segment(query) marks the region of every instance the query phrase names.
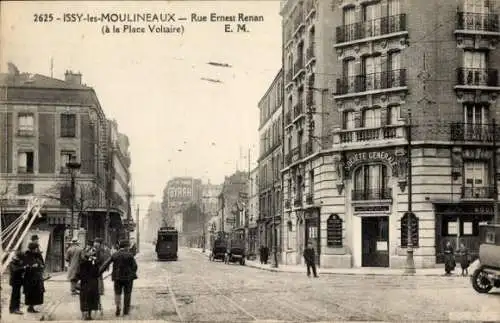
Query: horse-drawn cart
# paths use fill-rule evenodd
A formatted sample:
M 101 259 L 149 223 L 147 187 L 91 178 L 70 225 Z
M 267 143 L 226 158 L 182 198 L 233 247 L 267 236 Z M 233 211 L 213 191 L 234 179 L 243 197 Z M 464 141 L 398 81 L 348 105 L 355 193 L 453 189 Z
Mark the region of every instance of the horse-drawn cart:
M 479 251 L 479 265 L 471 277 L 472 285 L 475 290 L 480 293 L 488 293 L 493 287 L 500 288 L 500 224 L 481 224 L 479 229 L 481 245 Z

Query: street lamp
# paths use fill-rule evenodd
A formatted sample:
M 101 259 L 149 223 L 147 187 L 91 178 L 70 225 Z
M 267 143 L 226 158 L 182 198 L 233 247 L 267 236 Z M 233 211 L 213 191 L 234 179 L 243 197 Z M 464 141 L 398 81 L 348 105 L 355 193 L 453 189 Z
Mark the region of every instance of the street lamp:
M 75 226 L 78 226 L 79 221 L 75 221 L 74 216 L 75 192 L 75 182 L 76 172 L 81 168 L 81 164 L 76 161 L 76 157 L 75 156 L 71 156 L 69 161 L 66 164 L 66 166 L 69 170 L 71 178 L 71 232 L 70 237 L 73 238 L 74 236 Z

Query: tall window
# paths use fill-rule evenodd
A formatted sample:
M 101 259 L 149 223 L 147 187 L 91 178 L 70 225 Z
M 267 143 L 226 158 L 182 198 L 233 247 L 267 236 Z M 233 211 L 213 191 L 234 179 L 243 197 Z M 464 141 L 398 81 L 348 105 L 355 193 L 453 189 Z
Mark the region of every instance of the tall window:
M 467 197 L 474 197 L 479 194 L 483 197 L 487 197 L 482 195 L 488 193 L 483 191 L 488 185 L 488 166 L 487 162 L 483 161 L 465 161 L 464 164 L 464 191 L 465 195 L 471 195 Z
M 298 132 L 297 141 L 297 146 L 299 149 L 299 157 L 301 157 L 301 151 L 303 136 L 303 132 L 301 131 Z
M 366 109 L 362 111 L 362 123 L 363 127 L 370 128 L 376 128 L 381 126 L 381 109 L 377 108 L 375 109 Z
M 60 118 L 61 124 L 60 122 L 61 128 L 61 137 L 75 137 L 76 135 L 76 115 L 74 114 L 61 114 Z
M 33 152 L 29 151 L 25 152 L 19 152 L 18 155 L 18 173 L 33 173 L 34 171 L 34 156 Z
M 363 58 L 362 71 L 365 78 L 365 89 L 368 90 L 379 89 L 380 87 L 382 67 L 381 64 L 381 55 L 376 56 L 372 56 Z
M 389 198 L 388 186 L 389 176 L 386 166 L 381 164 L 376 164 L 372 165 L 364 165 L 357 168 L 354 175 L 354 189 L 355 199 L 360 200 L 370 200 L 385 199 Z
M 399 15 L 400 13 L 400 0 L 389 0 L 387 10 L 388 8 L 388 16 L 392 16 Z
M 347 111 L 343 112 L 343 129 L 347 130 L 354 129 L 355 127 L 355 115 L 354 111 Z
M 472 29 L 483 30 L 485 26 L 488 22 L 488 17 L 486 16 L 490 13 L 489 4 L 489 0 L 465 0 L 464 5 L 464 10 L 467 15 L 465 27 L 467 29 Z
M 487 56 L 486 52 L 478 51 L 464 51 L 463 59 L 464 59 L 463 65 L 464 69 L 463 76 L 463 84 L 472 85 L 484 85 L 488 84 L 487 61 Z
M 489 134 L 488 124 L 489 122 L 489 110 L 488 106 L 483 105 L 479 104 L 464 104 L 464 124 L 465 122 L 464 132 L 465 138 L 468 138 L 470 140 L 484 140 Z
M 309 178 L 310 180 L 309 191 L 312 196 L 314 192 L 314 179 L 315 181 L 314 174 L 314 170 L 311 170 L 309 173 Z
M 363 17 L 365 32 L 366 37 L 370 37 L 380 35 L 380 26 L 381 10 L 379 2 L 372 4 L 363 6 Z
M 400 106 L 396 105 L 398 106 L 389 106 L 387 109 L 387 125 L 397 125 L 398 121 L 400 117 Z
M 353 58 L 348 60 L 344 60 L 343 65 L 343 74 L 344 78 L 343 85 L 345 87 L 344 92 L 351 92 L 355 91 L 356 81 L 356 72 L 355 70 L 356 62 Z
M 33 135 L 34 131 L 34 114 L 29 114 L 23 113 L 18 115 L 18 135 L 22 136 L 26 136 Z

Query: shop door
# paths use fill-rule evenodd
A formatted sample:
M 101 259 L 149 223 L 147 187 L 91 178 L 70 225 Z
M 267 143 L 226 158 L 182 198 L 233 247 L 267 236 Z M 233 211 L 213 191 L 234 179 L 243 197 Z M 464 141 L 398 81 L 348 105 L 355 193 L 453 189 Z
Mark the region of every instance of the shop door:
M 306 234 L 304 248 L 310 243 L 308 242 L 312 242 L 314 250 L 315 250 L 315 262 L 319 267 L 320 261 L 319 263 L 320 255 L 320 239 L 319 232 L 320 232 L 318 224 L 318 219 L 309 219 L 307 220 L 306 221 Z
M 389 267 L 389 219 L 386 215 L 382 217 L 362 217 L 362 267 Z

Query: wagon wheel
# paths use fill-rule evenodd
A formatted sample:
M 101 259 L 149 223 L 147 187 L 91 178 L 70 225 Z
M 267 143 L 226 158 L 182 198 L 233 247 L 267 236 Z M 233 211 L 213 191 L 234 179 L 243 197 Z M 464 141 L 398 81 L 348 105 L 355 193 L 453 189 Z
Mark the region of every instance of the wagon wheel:
M 485 272 L 480 268 L 479 268 L 474 271 L 474 272 L 471 278 L 473 288 L 479 293 L 488 293 L 492 288 L 493 287 L 491 283 L 488 279 Z

